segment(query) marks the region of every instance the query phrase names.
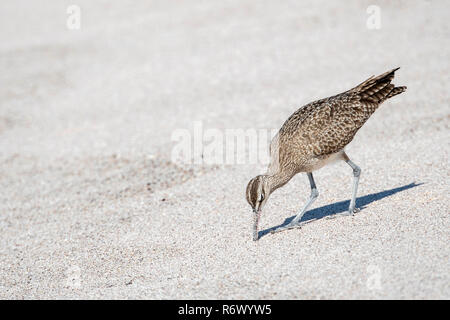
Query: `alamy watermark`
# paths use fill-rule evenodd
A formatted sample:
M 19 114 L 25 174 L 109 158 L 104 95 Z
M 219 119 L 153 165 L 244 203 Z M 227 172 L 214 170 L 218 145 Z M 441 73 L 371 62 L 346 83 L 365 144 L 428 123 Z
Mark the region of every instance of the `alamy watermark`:
M 220 130 L 216 128 L 204 128 L 202 121 L 194 121 L 192 130 L 186 129 L 177 129 L 173 131 L 171 138 L 175 144 L 172 150 L 171 158 L 172 162 L 179 164 L 199 164 L 216 165 L 225 164 L 229 165 L 236 164 L 268 164 L 270 161 L 270 142 L 279 130 L 275 129 L 258 129 L 252 128 L 246 129 L 240 128 Z
M 70 267 L 66 270 L 66 274 L 65 287 L 73 289 L 80 288 L 81 286 L 81 269 L 79 266 L 75 265 Z
M 371 30 L 377 30 L 381 28 L 381 9 L 379 6 L 375 5 L 371 5 L 367 7 L 366 11 L 369 16 L 368 17 L 366 23 L 366 27 Z
M 69 5 L 66 10 L 66 12 L 68 15 L 66 22 L 66 25 L 69 30 L 79 30 L 81 27 L 81 8 L 77 5 Z
M 366 286 L 369 290 L 374 291 L 378 291 L 382 290 L 381 279 L 381 270 L 379 266 L 375 265 L 368 265 L 366 269 L 367 275 Z

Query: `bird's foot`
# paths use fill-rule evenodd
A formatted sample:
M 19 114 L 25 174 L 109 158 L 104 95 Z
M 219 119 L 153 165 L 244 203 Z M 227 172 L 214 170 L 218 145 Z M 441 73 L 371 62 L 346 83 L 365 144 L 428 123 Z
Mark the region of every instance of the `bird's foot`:
M 281 226 L 273 230 L 271 230 L 271 234 L 276 233 L 283 231 L 301 227 L 300 224 L 296 223 L 290 223 L 284 226 Z
M 357 208 L 352 209 L 354 210 L 350 209 L 347 211 L 340 213 L 335 214 L 327 217 L 327 219 L 333 219 L 338 217 L 347 216 L 354 216 L 355 213 L 360 212 L 360 210 L 361 209 Z
M 292 229 L 300 228 L 306 224 L 317 219 L 313 219 L 311 220 L 310 220 L 302 222 L 292 222 L 286 225 L 282 226 L 281 226 L 270 231 L 271 234 Z

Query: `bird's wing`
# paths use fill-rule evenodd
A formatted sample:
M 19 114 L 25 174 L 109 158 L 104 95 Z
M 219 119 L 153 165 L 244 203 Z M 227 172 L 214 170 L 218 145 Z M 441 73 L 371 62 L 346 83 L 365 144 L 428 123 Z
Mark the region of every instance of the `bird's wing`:
M 335 153 L 343 149 L 353 138 L 357 131 L 364 123 L 367 119 L 367 114 L 364 110 L 364 104 L 362 104 L 359 96 L 352 92 L 346 92 L 335 96 L 313 102 L 301 108 L 290 117 L 283 126 L 280 133 L 285 140 L 298 141 L 299 145 L 306 152 L 315 156 L 323 156 Z
M 280 145 L 294 145 L 304 153 L 318 157 L 333 154 L 343 149 L 353 138 L 356 133 L 375 111 L 379 105 L 387 99 L 406 90 L 406 87 L 396 87 L 391 83 L 395 74 L 396 68 L 375 77 L 371 77 L 355 87 L 343 93 L 307 104 L 291 115 L 280 130 Z M 288 153 L 299 152 L 290 150 L 286 147 L 280 160 L 294 158 Z
M 315 116 L 316 120 L 310 122 L 308 130 L 315 132 L 314 137 L 310 146 L 314 155 L 319 157 L 329 155 L 337 152 L 343 149 L 347 144 L 351 142 L 356 133 L 368 119 L 372 113 L 366 104 L 362 103 L 359 95 L 352 93 L 345 93 L 331 98 L 327 101 L 323 102 Z

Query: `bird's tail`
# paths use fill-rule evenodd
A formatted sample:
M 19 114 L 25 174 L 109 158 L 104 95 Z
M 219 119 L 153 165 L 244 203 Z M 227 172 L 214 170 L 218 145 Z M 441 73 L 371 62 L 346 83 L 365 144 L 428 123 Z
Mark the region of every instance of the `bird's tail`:
M 351 91 L 355 92 L 360 96 L 361 100 L 373 103 L 377 103 L 379 104 L 383 102 L 387 99 L 392 97 L 405 91 L 407 87 L 403 86 L 396 87 L 391 82 L 394 78 L 395 72 L 400 68 L 395 68 L 376 77 L 373 76 L 363 82 L 351 90 Z
M 386 99 L 388 99 L 405 91 L 406 91 L 407 87 L 405 86 L 401 86 L 397 87 L 394 87 L 391 91 L 387 96 Z

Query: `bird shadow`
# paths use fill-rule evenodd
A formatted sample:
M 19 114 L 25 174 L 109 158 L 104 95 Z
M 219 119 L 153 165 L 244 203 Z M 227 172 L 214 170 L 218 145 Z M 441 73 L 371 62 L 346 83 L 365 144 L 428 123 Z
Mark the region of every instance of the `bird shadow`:
M 306 212 L 301 219 L 300 224 L 305 224 L 325 217 L 329 217 L 337 214 L 342 213 L 347 211 L 349 206 L 350 200 L 342 201 L 316 208 Z M 422 185 L 423 183 L 416 184 L 415 182 L 408 184 L 403 186 L 380 192 L 367 195 L 356 199 L 356 207 L 362 210 L 369 204 L 387 197 L 391 196 L 396 193 L 415 187 Z M 295 215 L 285 219 L 285 220 L 282 224 L 260 231 L 258 238 L 260 238 L 268 234 L 272 231 L 279 227 L 287 226 L 295 217 Z

